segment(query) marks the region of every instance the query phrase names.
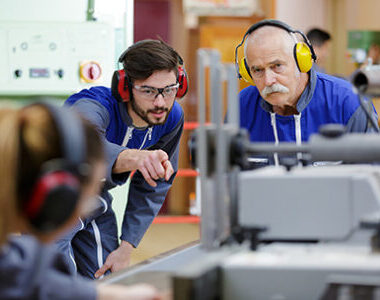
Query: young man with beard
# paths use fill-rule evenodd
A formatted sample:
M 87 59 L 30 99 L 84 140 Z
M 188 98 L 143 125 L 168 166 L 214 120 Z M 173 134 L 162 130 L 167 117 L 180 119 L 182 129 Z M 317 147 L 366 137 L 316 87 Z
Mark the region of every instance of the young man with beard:
M 318 73 L 312 67 L 316 57 L 311 44 L 303 33 L 278 20 L 265 20 L 250 26 L 236 50 L 236 61 L 238 48 L 244 44 L 244 58 L 237 63 L 238 75 L 253 85 L 246 88 L 240 92 L 240 125 L 248 130 L 252 142 L 294 142 L 298 144 L 309 140 L 310 135 L 317 133 L 321 125 L 332 123 L 345 125 L 347 132 L 362 132 L 373 131 L 360 104 L 358 96 L 353 91 L 351 84 L 347 81 L 326 74 Z M 278 155 L 269 158 L 267 162 L 278 164 Z M 377 114 L 372 108 L 372 117 L 377 120 Z
M 89 219 L 83 220 L 78 227 L 79 231 L 75 232 L 61 240 L 58 244 L 67 257 L 75 260 L 72 264 L 80 274 L 92 278 L 98 278 L 104 274 L 117 271 L 128 266 L 132 249 L 138 245 L 145 232 L 159 211 L 176 174 L 178 160 L 179 144 L 184 122 L 184 113 L 176 98 L 181 98 L 187 92 L 187 80 L 185 71 L 182 67 L 183 61 L 177 52 L 164 42 L 156 40 L 144 40 L 134 44 L 123 53 L 119 60 L 123 65 L 123 69 L 115 71 L 111 88 L 100 86 L 81 91 L 69 97 L 65 103 L 79 112 L 96 126 L 106 141 L 106 149 L 108 168 L 103 191 L 99 198 L 100 205 Z M 118 240 L 115 214 L 111 207 L 112 198 L 108 191 L 114 187 L 125 183 L 133 170 L 137 170 L 131 179 L 127 205 L 123 220 L 120 245 Z

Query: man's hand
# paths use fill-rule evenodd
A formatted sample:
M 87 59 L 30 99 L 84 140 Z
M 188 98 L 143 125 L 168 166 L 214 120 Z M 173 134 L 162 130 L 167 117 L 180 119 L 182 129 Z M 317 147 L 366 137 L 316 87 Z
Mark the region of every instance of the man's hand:
M 96 272 L 93 277 L 98 278 L 103 275 L 107 270 L 111 270 L 111 272 L 116 272 L 125 268 L 129 266 L 130 262 L 130 259 L 133 248 L 133 246 L 129 243 L 125 241 L 121 241 L 121 243 L 119 247 L 108 255 L 108 256 L 102 267 L 96 271 Z
M 167 154 L 167 153 L 162 150 L 148 150 L 126 149 L 120 153 L 117 159 L 113 168 L 113 173 L 120 173 L 128 171 L 139 170 L 149 185 L 156 187 L 157 185 L 155 181 L 160 178 L 164 178 L 168 181 L 174 172 L 174 170 Z

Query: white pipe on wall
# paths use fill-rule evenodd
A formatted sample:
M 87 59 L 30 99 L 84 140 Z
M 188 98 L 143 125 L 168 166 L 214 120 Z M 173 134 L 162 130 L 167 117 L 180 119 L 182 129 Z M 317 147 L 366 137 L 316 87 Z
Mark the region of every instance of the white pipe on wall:
M 125 19 L 125 45 L 127 49 L 130 46 L 134 43 L 134 0 L 126 0 Z

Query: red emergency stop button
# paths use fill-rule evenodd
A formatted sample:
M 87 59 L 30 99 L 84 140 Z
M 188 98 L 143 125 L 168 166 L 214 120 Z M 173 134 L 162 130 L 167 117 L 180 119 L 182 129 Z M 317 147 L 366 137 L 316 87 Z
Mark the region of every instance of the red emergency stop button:
M 100 64 L 94 61 L 89 61 L 81 63 L 80 68 L 80 77 L 81 81 L 89 83 L 95 82 L 96 81 L 101 77 L 102 71 Z

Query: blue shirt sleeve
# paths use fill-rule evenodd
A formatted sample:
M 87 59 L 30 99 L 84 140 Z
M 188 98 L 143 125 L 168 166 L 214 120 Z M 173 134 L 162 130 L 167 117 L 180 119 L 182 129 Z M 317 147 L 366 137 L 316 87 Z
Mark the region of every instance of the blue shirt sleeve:
M 105 147 L 107 166 L 106 178 L 107 186 L 112 186 L 124 184 L 128 178 L 130 172 L 127 172 L 119 174 L 113 174 L 112 169 L 120 153 L 126 149 L 125 147 L 109 142 L 105 137 L 106 131 L 110 121 L 110 117 L 108 111 L 100 102 L 89 99 L 84 98 L 75 102 L 71 107 L 81 114 L 85 118 L 91 122 L 97 129 L 102 136 Z
M 378 117 L 375 108 L 371 102 L 363 97 L 364 105 L 367 107 L 363 108 L 366 109 L 370 117 L 373 121 L 376 127 L 375 129 L 372 124 L 361 106 L 361 104 L 352 115 L 349 120 L 346 126 L 347 132 L 363 133 L 364 132 L 370 133 L 377 132 L 379 128 L 378 121 Z M 357 97 L 356 93 L 354 97 Z
M 172 184 L 178 169 L 179 143 L 183 128 L 184 120 L 182 115 L 181 119 L 173 130 L 168 134 L 163 137 L 153 146 L 148 149 L 151 150 L 160 149 L 165 151 L 168 155 L 171 163 L 175 172 L 169 180 L 160 179 L 156 181 L 157 185 L 156 187 L 152 187 L 146 182 L 141 173 L 137 170 L 132 178 L 129 190 L 129 194 L 127 206 L 123 221 L 121 239 L 130 243 L 136 248 L 146 231 L 159 211 L 165 199 L 167 193 Z

